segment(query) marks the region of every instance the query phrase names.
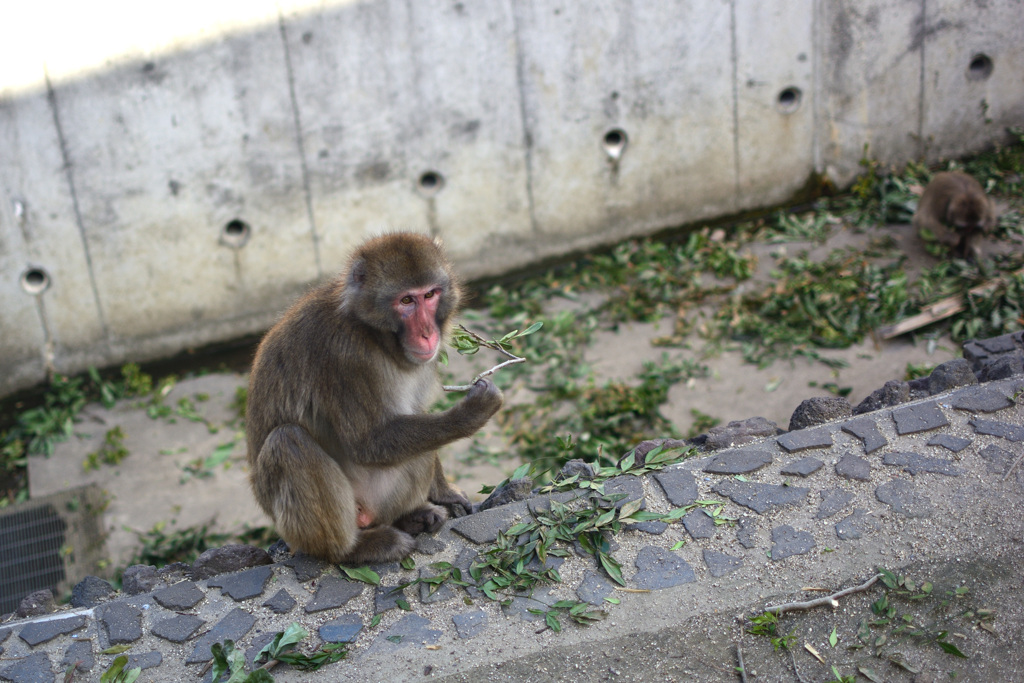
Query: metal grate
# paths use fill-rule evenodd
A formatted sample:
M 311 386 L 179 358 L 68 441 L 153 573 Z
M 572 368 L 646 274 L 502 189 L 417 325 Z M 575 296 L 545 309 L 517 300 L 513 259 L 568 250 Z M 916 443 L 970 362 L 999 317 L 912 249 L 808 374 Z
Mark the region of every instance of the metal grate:
M 86 576 L 100 572 L 105 554 L 102 514 L 106 499 L 97 486 L 90 485 L 48 496 L 0 511 L 0 615 L 14 611 L 25 596 L 41 589 L 51 588 L 59 599 L 76 583 Z

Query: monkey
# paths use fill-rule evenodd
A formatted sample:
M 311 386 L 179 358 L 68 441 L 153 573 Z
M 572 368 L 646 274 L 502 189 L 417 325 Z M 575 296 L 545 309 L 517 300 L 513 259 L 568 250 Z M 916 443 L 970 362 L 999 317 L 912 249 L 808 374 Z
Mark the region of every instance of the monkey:
M 489 379 L 477 380 L 460 402 L 440 413 L 427 412 L 441 391 L 437 367 L 441 344 L 450 332 L 452 318 L 462 301 L 464 291 L 438 241 L 417 233 L 399 232 L 373 238 L 356 248 L 342 274 L 302 296 L 265 335 L 257 348 L 250 375 L 246 427 L 251 488 L 260 507 L 274 520 L 278 532 L 291 549 L 334 563 L 360 564 L 401 560 L 412 551 L 416 533 L 437 531 L 450 515 L 460 516 L 471 511 L 469 499 L 446 480 L 436 449 L 477 432 L 500 407 L 504 396 Z
M 977 258 L 979 252 L 976 240 L 979 236 L 990 234 L 995 224 L 996 218 L 993 205 L 976 179 L 964 172 L 938 172 L 928 184 L 921 197 L 913 218 L 914 229 L 920 234 L 925 230 L 930 231 L 938 241 L 952 248 L 955 256 L 963 258 L 969 256 Z

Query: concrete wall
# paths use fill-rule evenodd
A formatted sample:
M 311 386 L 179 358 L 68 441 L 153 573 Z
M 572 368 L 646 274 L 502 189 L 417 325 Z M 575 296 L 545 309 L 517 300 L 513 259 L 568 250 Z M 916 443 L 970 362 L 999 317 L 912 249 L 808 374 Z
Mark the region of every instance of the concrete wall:
M 36 9 L 29 21 L 6 20 L 0 43 L 0 393 L 42 380 L 48 367 L 63 372 L 155 356 L 263 330 L 306 285 L 336 272 L 352 245 L 385 228 L 408 228 L 440 234 L 467 278 L 497 274 L 542 258 L 668 227 L 783 202 L 821 172 L 842 186 L 854 178 L 866 143 L 873 157 L 890 163 L 964 155 L 1003 139 L 1006 127 L 1024 122 L 1024 4 L 1018 0 L 772 0 L 696 0 L 566 3 L 556 0 L 383 0 L 302 4 L 310 0 L 258 0 L 230 5 L 189 0 L 155 11 L 117 0 L 81 9 Z

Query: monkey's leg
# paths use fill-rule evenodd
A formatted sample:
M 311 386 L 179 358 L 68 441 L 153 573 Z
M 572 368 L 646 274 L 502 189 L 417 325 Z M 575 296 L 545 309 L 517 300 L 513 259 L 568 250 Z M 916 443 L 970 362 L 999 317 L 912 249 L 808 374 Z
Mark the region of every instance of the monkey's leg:
M 304 429 L 296 425 L 286 425 L 277 428 L 269 434 L 256 459 L 252 475 L 253 488 L 258 502 L 273 516 L 278 531 L 291 548 L 333 562 L 382 562 L 399 560 L 407 556 L 414 546 L 412 536 L 392 527 L 378 527 L 361 531 L 357 526 L 358 510 L 351 484 L 340 468 L 309 435 Z
M 433 470 L 434 474 L 428 496 L 428 500 L 447 509 L 451 517 L 456 518 L 468 515 L 472 512 L 472 504 L 462 491 L 448 482 L 443 471 L 439 457 L 435 452 Z

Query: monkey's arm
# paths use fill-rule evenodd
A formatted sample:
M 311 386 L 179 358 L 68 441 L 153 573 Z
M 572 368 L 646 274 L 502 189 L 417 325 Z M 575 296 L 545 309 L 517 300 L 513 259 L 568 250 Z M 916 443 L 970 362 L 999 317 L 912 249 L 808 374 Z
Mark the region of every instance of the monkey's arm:
M 913 223 L 917 233 L 923 237 L 921 234 L 923 230 L 927 230 L 939 242 L 951 246 L 957 245 L 960 240 L 960 235 L 940 220 L 931 209 L 926 208 L 918 211 L 914 216 Z
M 503 399 L 501 391 L 487 378 L 476 382 L 463 400 L 450 409 L 442 413 L 397 415 L 375 428 L 351 453 L 352 457 L 362 464 L 381 466 L 390 466 L 437 449 L 458 439 L 470 436 L 480 429 L 501 406 Z
M 434 478 L 428 496 L 428 500 L 433 503 L 447 508 L 451 517 L 462 517 L 472 512 L 472 504 L 463 492 L 458 488 L 450 484 L 445 477 L 439 457 L 435 453 L 434 460 Z

